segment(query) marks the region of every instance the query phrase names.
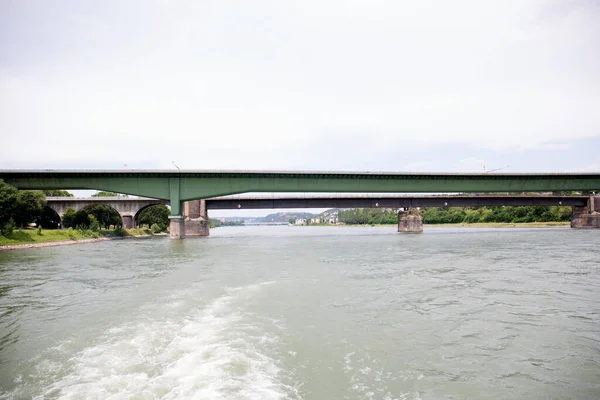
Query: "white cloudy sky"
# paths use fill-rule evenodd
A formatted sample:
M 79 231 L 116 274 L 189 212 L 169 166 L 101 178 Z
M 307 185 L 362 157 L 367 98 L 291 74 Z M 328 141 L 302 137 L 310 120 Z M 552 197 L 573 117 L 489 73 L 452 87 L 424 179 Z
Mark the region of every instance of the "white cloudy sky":
M 173 168 L 172 160 L 183 169 L 329 169 L 342 170 L 479 171 L 511 165 L 509 171 L 600 171 L 600 5 L 597 0 L 473 0 L 438 1 L 332 0 L 177 1 L 155 0 L 0 0 L 0 168 Z

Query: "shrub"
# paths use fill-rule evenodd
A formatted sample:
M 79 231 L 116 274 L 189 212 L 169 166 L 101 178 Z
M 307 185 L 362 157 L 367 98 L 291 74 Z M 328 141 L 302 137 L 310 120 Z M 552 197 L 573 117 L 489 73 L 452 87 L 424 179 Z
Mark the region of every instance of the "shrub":
M 159 233 L 163 230 L 161 226 L 160 227 L 157 223 L 153 223 L 151 227 L 152 233 L 155 234 Z
M 12 218 L 2 226 L 1 227 L 1 234 L 6 237 L 10 236 L 16 228 L 16 224 L 15 222 Z
M 38 236 L 42 236 L 42 227 L 40 224 L 37 228 L 37 234 Z
M 75 232 L 72 227 L 69 227 L 67 233 L 68 231 L 68 235 L 70 239 L 76 239 L 76 235 Z
M 122 237 L 126 235 L 126 230 L 119 226 L 114 230 L 115 236 L 117 236 Z
M 100 227 L 98 219 L 93 214 L 89 214 L 88 217 L 90 221 L 90 229 L 92 232 L 96 232 L 99 231 Z

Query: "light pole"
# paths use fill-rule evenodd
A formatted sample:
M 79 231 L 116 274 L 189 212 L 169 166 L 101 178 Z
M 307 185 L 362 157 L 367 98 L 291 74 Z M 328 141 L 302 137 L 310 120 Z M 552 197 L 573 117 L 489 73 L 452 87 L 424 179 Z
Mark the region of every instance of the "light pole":
M 504 167 L 498 168 L 491 170 L 486 170 L 485 164 L 483 167 L 484 171 L 484 173 L 488 173 L 497 171 L 509 168 L 510 166 L 511 165 L 507 165 Z

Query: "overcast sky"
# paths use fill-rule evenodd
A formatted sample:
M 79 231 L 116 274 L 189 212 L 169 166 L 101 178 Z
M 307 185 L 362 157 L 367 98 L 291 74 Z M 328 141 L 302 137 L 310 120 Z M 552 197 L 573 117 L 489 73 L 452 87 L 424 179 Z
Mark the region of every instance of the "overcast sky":
M 173 161 L 182 169 L 259 169 L 429 171 L 481 171 L 509 166 L 508 172 L 549 171 L 600 171 L 600 2 L 596 0 L 542 0 L 366 1 L 301 0 L 206 1 L 120 0 L 86 1 L 0 0 L 0 168 L 174 168 Z

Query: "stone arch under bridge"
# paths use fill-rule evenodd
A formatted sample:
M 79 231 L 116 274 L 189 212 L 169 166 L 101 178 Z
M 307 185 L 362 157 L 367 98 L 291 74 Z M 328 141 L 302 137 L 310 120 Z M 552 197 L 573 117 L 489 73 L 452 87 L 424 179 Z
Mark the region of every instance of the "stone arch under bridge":
M 71 208 L 77 211 L 89 206 L 100 205 L 108 205 L 115 209 L 120 214 L 124 228 L 135 228 L 135 216 L 143 209 L 149 206 L 160 204 L 168 205 L 170 201 L 161 199 L 141 198 L 117 197 L 94 197 L 86 198 L 64 197 L 47 197 L 47 206 L 57 212 L 61 219 L 68 208 Z

